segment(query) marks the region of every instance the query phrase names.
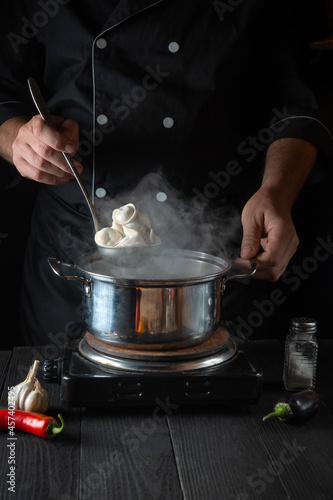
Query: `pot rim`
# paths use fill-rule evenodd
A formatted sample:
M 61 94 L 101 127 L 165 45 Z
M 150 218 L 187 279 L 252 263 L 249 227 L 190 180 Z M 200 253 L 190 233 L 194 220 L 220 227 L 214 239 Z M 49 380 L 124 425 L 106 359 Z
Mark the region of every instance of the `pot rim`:
M 176 287 L 187 286 L 204 283 L 212 280 L 221 278 L 231 268 L 231 264 L 223 258 L 202 252 L 190 250 L 170 249 L 168 253 L 172 255 L 179 255 L 183 258 L 200 262 L 207 263 L 220 268 L 219 270 L 205 275 L 165 279 L 145 278 L 132 278 L 112 275 L 91 271 L 86 266 L 98 261 L 102 262 L 103 260 L 97 252 L 85 255 L 79 258 L 75 264 L 76 269 L 83 273 L 86 278 L 88 277 L 99 281 L 116 284 L 123 286 L 158 287 Z

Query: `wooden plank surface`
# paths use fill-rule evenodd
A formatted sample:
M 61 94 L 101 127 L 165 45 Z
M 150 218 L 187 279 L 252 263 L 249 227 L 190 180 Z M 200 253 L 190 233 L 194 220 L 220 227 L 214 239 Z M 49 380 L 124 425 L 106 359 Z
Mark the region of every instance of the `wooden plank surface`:
M 259 405 L 249 408 L 255 429 L 263 442 L 271 461 L 276 465 L 276 476 L 273 469 L 266 470 L 266 480 L 257 473 L 255 479 L 256 483 L 255 490 L 261 494 L 267 484 L 267 480 L 276 482 L 275 478 L 279 478 L 290 499 L 309 498 L 324 500 L 333 498 L 333 417 L 332 413 L 333 405 L 333 372 L 332 368 L 333 344 L 331 340 L 319 340 L 316 386 L 315 390 L 321 395 L 322 401 L 318 413 L 302 425 L 294 425 L 283 423 L 278 420 L 273 420 L 262 422 L 262 417 L 273 409 L 281 394 L 286 394 L 282 381 L 282 369 L 280 377 L 271 377 L 274 370 L 270 370 L 269 382 L 265 386 L 264 394 Z M 269 365 L 273 366 L 277 360 L 274 356 L 274 351 L 279 352 L 279 366 L 283 358 L 277 344 L 271 350 L 263 341 L 258 349 L 257 345 L 252 346 L 259 360 L 266 356 L 267 372 Z
M 266 389 L 260 405 L 251 407 L 250 412 L 255 431 L 260 437 L 268 454 L 272 466 L 261 464 L 262 469 L 266 468 L 265 478 L 259 469 L 254 468 L 256 486 L 254 490 L 258 495 L 267 490 L 268 480 L 275 484 L 280 479 L 288 499 L 295 500 L 302 498 L 321 500 L 328 500 L 333 498 L 333 475 L 332 471 L 333 457 L 333 416 L 323 402 L 316 414 L 306 422 L 299 425 L 284 423 L 276 419 L 263 422 L 262 418 L 273 409 L 281 394 L 285 393 L 282 384 L 277 384 Z
M 185 500 L 208 500 L 257 498 L 256 494 L 251 496 L 251 488 L 249 482 L 254 471 L 270 461 L 266 449 L 255 428 L 252 420 L 246 408 L 224 407 L 226 408 L 202 409 L 181 409 L 168 418 Z M 272 500 L 280 500 L 285 498 L 283 487 L 278 480 L 275 485 L 267 484 L 266 497 Z
M 185 500 L 219 500 L 223 498 L 241 500 L 264 498 L 274 500 L 307 498 L 324 500 L 333 498 L 333 417 L 326 404 L 330 405 L 333 399 L 332 385 L 327 382 L 332 379 L 331 360 L 333 341 L 321 346 L 318 364 L 318 387 L 323 389 L 324 396 L 319 413 L 304 425 L 296 426 L 276 421 L 262 422 L 262 417 L 271 411 L 279 396 L 285 392 L 282 382 L 283 352 L 283 344 L 278 341 L 259 341 L 251 345 L 250 354 L 263 369 L 265 385 L 262 399 L 258 405 L 252 405 L 247 408 L 179 409 L 168 419 Z
M 80 466 L 79 457 L 80 423 L 80 410 L 66 410 L 60 409 L 66 424 L 64 431 L 52 440 L 45 440 L 34 435 L 22 432 L 15 433 L 15 474 L 16 489 L 19 493 L 16 497 L 8 490 L 8 486 L 3 479 L 9 470 L 7 446 L 8 442 L 8 433 L 0 433 L 0 469 L 2 473 L 2 479 L 0 485 L 0 496 L 1 500 L 17 498 L 21 500 L 75 500 L 79 498 L 76 492 Z M 28 370 L 34 359 L 40 359 L 42 363 L 44 359 L 41 349 L 24 347 L 14 349 L 1 397 L 0 406 L 7 407 L 8 388 L 24 380 L 27 374 Z M 47 414 L 57 417 L 60 406 L 58 386 L 44 383 L 41 378 L 42 385 L 50 394 L 51 404 Z
M 155 408 L 99 411 L 86 410 L 82 415 L 81 460 L 81 492 L 82 498 L 97 498 L 101 500 L 155 500 L 159 499 L 168 500 L 179 500 L 183 498 L 178 478 L 177 470 L 166 419 L 159 407 Z
M 42 382 L 52 398 L 49 413 L 56 417 L 60 409 L 66 423 L 64 431 L 53 440 L 47 441 L 29 434 L 17 432 L 15 444 L 17 496 L 7 491 L 6 478 L 8 471 L 8 434 L 4 431 L 0 436 L 1 500 L 16 498 L 20 500 L 87 500 L 91 498 L 114 500 L 207 500 L 250 500 L 260 498 L 295 500 L 302 498 L 321 500 L 331 499 L 333 491 L 333 418 L 332 413 L 333 393 L 331 359 L 333 352 L 333 341 L 324 341 L 318 363 L 318 389 L 323 395 L 323 401 L 317 414 L 304 425 L 297 426 L 283 423 L 277 420 L 262 422 L 262 417 L 271 411 L 280 394 L 285 392 L 281 380 L 281 359 L 283 362 L 283 344 L 258 344 L 254 354 L 265 370 L 264 393 L 259 405 L 211 408 L 175 406 L 165 415 L 159 407 L 106 410 L 68 409 L 61 408 L 59 397 L 59 386 Z M 0 353 L 0 383 L 2 387 L 0 406 L 7 406 L 8 388 L 22 381 L 34 359 L 44 360 L 44 349 L 23 347 L 15 349 L 12 355 L 7 352 Z

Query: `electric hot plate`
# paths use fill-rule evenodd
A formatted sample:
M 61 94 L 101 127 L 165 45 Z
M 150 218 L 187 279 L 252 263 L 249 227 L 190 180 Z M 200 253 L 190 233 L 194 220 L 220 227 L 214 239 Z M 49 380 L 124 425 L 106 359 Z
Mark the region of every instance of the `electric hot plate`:
M 65 406 L 74 407 L 101 408 L 158 404 L 166 400 L 176 404 L 189 405 L 214 405 L 255 403 L 259 401 L 262 391 L 262 370 L 254 366 L 246 351 L 246 344 L 242 343 L 231 333 L 232 325 L 227 323 L 220 326 L 207 340 L 196 346 L 170 351 L 149 351 L 112 346 L 97 339 L 87 331 L 81 340 L 71 342 L 65 346 L 62 358 L 44 361 L 44 381 L 59 383 L 61 400 Z

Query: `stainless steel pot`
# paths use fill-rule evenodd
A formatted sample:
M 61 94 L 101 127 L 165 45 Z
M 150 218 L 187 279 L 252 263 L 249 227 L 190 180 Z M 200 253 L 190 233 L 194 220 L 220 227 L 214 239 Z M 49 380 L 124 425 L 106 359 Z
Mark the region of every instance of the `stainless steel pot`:
M 233 274 L 231 264 L 221 258 L 204 253 L 184 250 L 171 250 L 159 258 L 134 269 L 114 267 L 110 266 L 97 254 L 89 254 L 79 259 L 75 265 L 64 263 L 58 259 L 49 257 L 48 261 L 54 272 L 63 279 L 77 280 L 83 283 L 82 300 L 82 318 L 88 331 L 96 338 L 111 345 L 144 350 L 165 350 L 199 344 L 208 338 L 218 327 L 222 318 L 222 298 L 227 280 L 252 276 L 256 271 L 256 261 L 246 261 L 248 268 L 246 273 Z

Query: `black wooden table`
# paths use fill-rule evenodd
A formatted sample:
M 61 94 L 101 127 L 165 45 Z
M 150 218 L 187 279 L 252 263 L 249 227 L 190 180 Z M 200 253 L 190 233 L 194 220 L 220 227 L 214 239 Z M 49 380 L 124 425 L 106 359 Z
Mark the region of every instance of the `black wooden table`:
M 252 356 L 264 369 L 264 389 L 261 401 L 255 405 L 231 407 L 207 408 L 183 407 L 164 400 L 164 410 L 160 407 L 108 410 L 65 409 L 60 405 L 59 386 L 43 384 L 51 395 L 51 405 L 48 414 L 55 416 L 60 412 L 66 421 L 65 430 L 52 440 L 48 441 L 29 434 L 17 432 L 14 449 L 15 467 L 15 493 L 8 491 L 9 457 L 8 432 L 2 431 L 0 438 L 1 499 L 36 500 L 115 500 L 184 499 L 188 500 L 305 499 L 333 499 L 333 388 L 332 373 L 333 341 L 323 339 L 319 344 L 317 390 L 323 398 L 319 411 L 304 425 L 295 426 L 275 420 L 263 422 L 262 417 L 271 411 L 277 396 L 284 392 L 281 377 L 283 358 L 283 345 L 277 341 L 251 341 L 249 346 Z M 18 347 L 12 351 L 0 351 L 1 407 L 7 406 L 8 388 L 23 380 L 33 359 L 44 359 L 42 348 Z

